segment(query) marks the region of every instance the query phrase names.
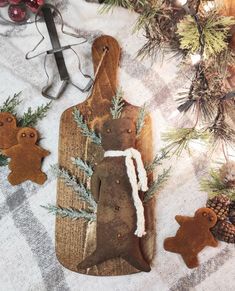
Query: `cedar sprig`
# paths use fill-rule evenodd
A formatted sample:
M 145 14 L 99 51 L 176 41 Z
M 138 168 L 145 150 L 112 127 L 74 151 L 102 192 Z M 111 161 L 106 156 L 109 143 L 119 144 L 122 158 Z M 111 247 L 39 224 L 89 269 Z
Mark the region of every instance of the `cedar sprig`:
M 101 138 L 100 134 L 96 134 L 95 131 L 91 130 L 88 126 L 86 122 L 85 123 L 84 118 L 83 116 L 79 110 L 80 109 L 74 108 L 73 115 L 75 121 L 80 129 L 83 136 L 87 137 L 94 143 L 98 145 L 101 145 Z
M 208 140 L 209 136 L 207 130 L 199 130 L 195 128 L 180 128 L 176 129 L 173 129 L 163 134 L 163 140 L 168 143 L 165 148 L 165 150 L 173 155 L 175 154 L 178 156 L 181 154 L 184 149 L 188 149 L 189 151 L 189 145 L 191 141 L 199 139 L 204 140 L 202 141 Z
M 63 218 L 67 217 L 73 220 L 81 219 L 81 218 L 91 222 L 96 220 L 96 216 L 94 213 L 86 211 L 87 210 L 78 210 L 71 208 L 65 208 L 60 206 L 56 206 L 49 204 L 46 206 L 40 206 L 42 207 L 47 210 L 48 210 L 49 213 L 59 216 Z
M 145 123 L 145 119 L 147 112 L 146 103 L 141 107 L 140 107 L 137 118 L 136 125 L 136 133 L 138 136 L 141 132 L 143 128 Z
M 111 114 L 113 119 L 117 119 L 121 117 L 121 113 L 125 104 L 125 102 L 123 98 L 124 92 L 119 88 L 116 93 L 116 94 L 112 99 L 112 108 L 110 110 Z
M 167 169 L 164 169 L 162 173 L 158 175 L 157 179 L 153 183 L 150 187 L 148 191 L 145 193 L 144 200 L 145 204 L 147 202 L 154 197 L 155 194 L 162 189 L 162 188 L 168 180 L 170 176 L 171 167 Z
M 34 112 L 30 106 L 27 111 L 27 113 L 26 111 L 20 119 L 19 118 L 18 125 L 21 127 L 33 127 L 36 125 L 38 121 L 44 119 L 42 118 L 46 117 L 48 111 L 51 107 L 52 101 L 48 103 L 47 103 L 44 105 L 38 106 Z
M 221 180 L 220 175 L 218 170 L 211 170 L 210 175 L 207 179 L 202 179 L 200 183 L 201 192 L 202 191 L 204 191 L 208 193 L 209 198 L 212 198 L 218 195 L 222 194 L 226 195 L 233 200 L 234 198 L 235 200 L 235 189 L 234 187 L 230 187 Z
M 16 109 L 18 105 L 23 101 L 19 98 L 21 94 L 21 92 L 14 94 L 14 96 L 12 97 L 8 97 L 1 107 L 0 108 L 0 112 L 8 112 L 14 115 L 16 115 Z
M 84 184 L 78 181 L 77 181 L 76 177 L 72 175 L 66 170 L 62 168 L 63 169 L 59 168 L 56 164 L 56 166 L 52 166 L 52 171 L 56 176 L 64 181 L 65 185 L 72 188 L 75 193 L 77 194 L 78 198 L 87 203 L 95 210 L 97 206 L 97 203 L 96 203 L 90 190 L 88 190 Z
M 75 165 L 81 170 L 89 177 L 91 177 L 93 173 L 93 169 L 92 169 L 91 165 L 89 165 L 85 160 L 84 162 L 81 158 L 77 157 L 76 158 L 72 157 L 71 159 L 73 164 Z
M 170 157 L 169 152 L 168 152 L 164 149 L 163 149 L 159 152 L 161 153 L 157 153 L 153 160 L 151 164 L 147 165 L 145 168 L 147 172 L 153 172 L 157 166 L 163 165 L 162 164 L 163 160 L 168 159 Z

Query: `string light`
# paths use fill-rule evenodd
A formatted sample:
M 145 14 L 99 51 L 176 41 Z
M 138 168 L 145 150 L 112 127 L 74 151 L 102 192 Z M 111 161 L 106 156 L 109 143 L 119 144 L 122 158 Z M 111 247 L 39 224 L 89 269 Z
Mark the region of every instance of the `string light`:
M 207 13 L 215 9 L 215 7 L 216 7 L 214 2 L 212 1 L 207 2 L 204 6 L 203 4 L 203 9 L 204 9 L 206 13 L 207 11 Z
M 201 60 L 201 55 L 199 54 L 193 54 L 189 57 L 191 57 L 191 61 L 193 65 L 194 65 L 198 64 Z

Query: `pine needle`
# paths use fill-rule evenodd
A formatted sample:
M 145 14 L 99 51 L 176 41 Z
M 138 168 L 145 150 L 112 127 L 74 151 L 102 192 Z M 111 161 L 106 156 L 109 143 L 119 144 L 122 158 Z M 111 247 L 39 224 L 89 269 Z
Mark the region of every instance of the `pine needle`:
M 138 113 L 138 115 L 136 125 L 136 133 L 138 136 L 141 132 L 143 128 L 145 123 L 145 118 L 147 113 L 146 106 L 146 102 L 140 109 Z
M 219 171 L 215 170 L 211 170 L 210 175 L 211 176 L 207 179 L 203 179 L 200 184 L 201 186 L 201 191 L 203 191 L 207 192 L 209 197 L 212 198 L 220 194 L 222 194 L 226 195 L 233 200 L 235 199 L 235 188 L 233 187 L 228 187 L 220 178 Z
M 205 56 L 208 57 L 214 56 L 219 54 L 223 51 L 227 49 L 228 45 L 227 41 L 229 33 L 231 26 L 235 24 L 235 20 L 234 17 L 223 16 L 215 14 L 216 13 L 212 13 L 205 18 L 201 20 L 203 28 L 203 34 L 205 41 Z M 177 27 L 178 28 L 177 33 L 180 38 L 180 48 L 188 51 L 193 54 L 200 51 L 199 32 L 195 21 L 193 17 L 189 15 L 187 15 L 180 21 Z
M 0 106 L 0 112 L 8 112 L 14 115 L 16 115 L 16 107 L 23 101 L 19 99 L 21 92 L 14 94 L 14 96 L 12 97 L 8 97 L 6 101 L 4 102 L 2 106 Z
M 81 159 L 82 158 L 76 157 L 78 158 L 71 158 L 73 164 L 75 165 L 81 170 L 89 177 L 91 177 L 93 173 L 93 170 L 91 166 L 86 162 Z
M 63 218 L 67 217 L 73 220 L 81 219 L 81 218 L 91 222 L 96 220 L 96 216 L 94 213 L 86 211 L 87 210 L 78 210 L 71 208 L 66 208 L 58 206 L 54 206 L 54 205 L 49 204 L 46 206 L 40 206 L 43 208 L 47 210 L 48 210 L 49 213 L 59 216 Z
M 5 156 L 1 154 L 0 155 L 0 167 L 5 166 L 9 165 L 8 164 L 8 158 Z
M 193 140 L 201 139 L 202 140 L 208 140 L 209 135 L 207 130 L 198 130 L 194 128 L 177 128 L 179 129 L 174 129 L 168 132 L 163 134 L 162 137 L 164 141 L 168 142 L 168 144 L 165 148 L 166 151 L 171 152 L 172 152 L 172 155 L 177 154 L 175 155 L 179 156 L 185 148 L 189 150 L 189 143 Z
M 158 166 L 162 165 L 162 161 L 169 158 L 170 157 L 168 153 L 165 149 L 163 149 L 159 152 L 161 153 L 156 154 L 156 155 L 152 163 L 145 167 L 146 171 L 149 172 L 153 172 L 157 166 Z
M 80 129 L 83 136 L 87 137 L 94 143 L 98 145 L 101 145 L 101 136 L 96 134 L 95 131 L 92 130 L 88 128 L 88 126 L 84 120 L 83 116 L 77 108 L 75 108 L 73 112 L 74 119 Z
M 163 174 L 159 174 L 156 181 L 154 181 L 152 185 L 151 185 L 149 189 L 145 194 L 144 199 L 144 203 L 148 202 L 151 198 L 152 199 L 157 192 L 162 189 L 162 188 L 169 178 L 170 177 L 170 173 L 171 167 L 167 169 L 164 169 L 162 173 Z
M 51 106 L 52 102 L 50 102 L 45 105 L 38 106 L 36 110 L 34 111 L 33 112 L 31 107 L 28 108 L 28 111 L 23 114 L 22 118 L 18 121 L 19 126 L 24 127 L 34 127 L 37 123 L 38 121 L 43 119 L 46 115 Z
M 125 104 L 123 97 L 123 93 L 122 89 L 118 89 L 116 94 L 112 99 L 112 108 L 110 110 L 111 114 L 113 119 L 117 119 L 121 117 L 121 113 Z
M 133 4 L 131 0 L 104 0 L 103 3 L 103 4 L 100 10 L 100 13 L 107 13 L 111 11 L 116 7 L 122 7 L 133 10 L 132 9 L 134 8 Z
M 87 203 L 95 210 L 97 206 L 97 204 L 94 199 L 91 192 L 89 191 L 83 183 L 77 181 L 76 177 L 72 175 L 70 175 L 70 173 L 64 169 L 62 168 L 61 170 L 57 165 L 51 167 L 52 171 L 57 177 L 62 179 L 67 186 L 72 188 L 76 194 L 77 194 L 78 198 Z

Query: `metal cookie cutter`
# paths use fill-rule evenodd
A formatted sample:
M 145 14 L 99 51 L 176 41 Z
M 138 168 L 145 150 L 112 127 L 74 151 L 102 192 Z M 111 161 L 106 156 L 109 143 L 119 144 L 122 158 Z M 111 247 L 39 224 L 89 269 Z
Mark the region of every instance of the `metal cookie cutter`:
M 42 90 L 42 95 L 47 98 L 54 100 L 58 99 L 60 97 L 67 87 L 70 84 L 82 92 L 88 92 L 93 87 L 94 81 L 90 75 L 85 74 L 82 72 L 80 59 L 77 53 L 73 48 L 73 47 L 87 42 L 87 40 L 80 36 L 66 31 L 64 29 L 64 23 L 63 18 L 59 10 L 54 6 L 50 4 L 45 4 L 39 8 L 35 16 L 35 22 L 36 28 L 38 32 L 41 36 L 40 40 L 34 48 L 25 55 L 27 60 L 35 58 L 41 55 L 45 55 L 44 62 L 44 68 L 47 78 L 47 84 Z M 67 69 L 63 54 L 63 50 L 71 49 L 76 56 L 78 61 L 78 68 L 80 72 L 85 78 L 89 79 L 88 83 L 84 88 L 80 88 L 79 86 L 72 82 Z M 58 91 L 54 96 L 50 93 L 54 83 L 50 83 L 50 79 L 46 67 L 47 56 L 53 54 L 56 62 L 61 81 L 62 82 Z M 44 18 L 52 45 L 52 49 L 38 53 L 37 55 L 33 55 L 33 52 L 38 48 L 45 38 L 39 29 L 38 24 L 39 17 Z M 82 42 L 65 46 L 61 46 L 56 27 L 54 20 L 55 14 L 58 15 L 61 21 L 61 33 L 77 38 L 81 38 L 85 39 Z

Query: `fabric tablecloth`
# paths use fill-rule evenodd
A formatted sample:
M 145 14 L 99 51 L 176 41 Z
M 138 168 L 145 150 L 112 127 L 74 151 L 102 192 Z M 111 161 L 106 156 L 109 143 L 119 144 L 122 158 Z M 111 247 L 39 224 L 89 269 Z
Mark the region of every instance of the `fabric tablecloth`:
M 48 181 L 42 186 L 27 182 L 15 187 L 11 186 L 7 180 L 8 168 L 3 166 L 0 170 L 0 291 L 41 291 L 45 290 L 100 291 L 130 291 L 185 290 L 230 291 L 235 290 L 234 245 L 229 245 L 221 242 L 218 248 L 206 248 L 199 254 L 201 266 L 192 270 L 188 269 L 178 255 L 163 251 L 163 238 L 174 235 L 178 227 L 174 218 L 175 214 L 192 215 L 196 209 L 205 205 L 207 194 L 200 191 L 199 181 L 208 172 L 209 162 L 205 152 L 196 146 L 191 157 L 184 153 L 179 159 L 173 159 L 166 162 L 163 167 L 172 166 L 171 176 L 167 184 L 157 197 L 156 215 L 157 221 L 156 253 L 151 272 L 118 277 L 95 277 L 78 274 L 65 269 L 57 260 L 54 247 L 55 218 L 39 205 L 56 204 L 56 178 L 50 173 L 50 166 L 57 163 L 58 152 L 59 123 L 62 112 L 69 107 L 85 100 L 88 96 L 70 87 L 59 100 L 54 102 L 46 118 L 39 122 L 37 127 L 42 137 L 40 144 L 52 154 L 44 161 L 43 168 L 48 175 Z M 170 127 L 180 125 L 191 125 L 190 115 L 181 120 L 177 111 L 177 94 L 185 85 L 188 77 L 179 72 L 179 60 L 167 57 L 163 62 L 159 59 L 153 65 L 149 59 L 142 60 L 136 58 L 137 51 L 145 42 L 142 31 L 137 34 L 131 33 L 138 14 L 128 12 L 121 7 L 108 14 L 99 14 L 100 5 L 83 1 L 66 1 L 51 1 L 59 7 L 63 15 L 67 29 L 86 37 L 89 42 L 75 48 L 81 57 L 83 70 L 89 74 L 93 74 L 91 55 L 91 44 L 98 35 L 107 34 L 117 38 L 122 48 L 122 58 L 120 64 L 120 84 L 125 93 L 125 98 L 133 104 L 140 105 L 150 99 L 154 130 L 154 147 L 156 152 L 162 147 L 161 134 Z M 23 101 L 18 110 L 20 115 L 30 106 L 34 108 L 48 101 L 39 93 L 47 80 L 43 68 L 43 56 L 27 62 L 25 55 L 40 39 L 34 24 L 16 27 L 0 25 L 0 102 L 2 103 L 8 96 L 20 91 Z M 66 63 L 74 79 L 84 85 L 85 83 L 77 69 L 76 58 L 67 50 L 65 53 Z M 61 34 L 61 44 L 74 43 L 74 39 Z M 47 37 L 38 51 L 51 47 Z M 53 56 L 48 62 L 51 71 L 56 73 Z M 47 36 L 45 25 L 40 22 L 39 26 L 43 33 Z M 158 168 L 155 174 L 160 173 L 162 169 Z

